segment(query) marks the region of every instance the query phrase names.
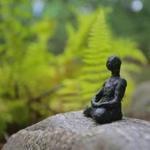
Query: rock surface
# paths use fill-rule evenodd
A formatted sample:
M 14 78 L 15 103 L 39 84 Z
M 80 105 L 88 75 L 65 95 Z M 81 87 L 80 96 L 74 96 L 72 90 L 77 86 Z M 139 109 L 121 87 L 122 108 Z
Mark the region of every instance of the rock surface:
M 133 117 L 143 119 L 150 120 L 150 80 L 149 82 L 145 82 L 139 85 L 135 91 L 134 95 L 133 93 L 133 98 L 129 112 Z
M 61 114 L 56 115 L 48 118 L 38 123 L 20 131 L 10 137 L 6 144 L 4 145 L 3 150 L 150 150 L 150 122 L 145 121 L 136 119 L 126 118 L 120 121 L 114 122 L 109 124 L 99 125 L 89 118 L 84 117 L 81 111 L 72 112 Z

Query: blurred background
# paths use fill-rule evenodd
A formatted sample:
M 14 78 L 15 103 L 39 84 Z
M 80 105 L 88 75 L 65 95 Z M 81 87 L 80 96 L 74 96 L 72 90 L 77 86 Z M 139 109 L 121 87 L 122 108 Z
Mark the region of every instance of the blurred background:
M 63 112 L 83 109 L 88 105 L 92 97 L 110 75 L 104 66 L 108 56 L 117 55 L 122 58 L 123 63 L 121 72 L 121 76 L 127 79 L 128 85 L 125 97 L 123 101 L 123 111 L 126 116 L 150 120 L 150 29 L 150 0 L 58 0 L 0 0 L 0 145 L 2 146 L 11 134 L 19 130 L 37 122 L 49 116 Z

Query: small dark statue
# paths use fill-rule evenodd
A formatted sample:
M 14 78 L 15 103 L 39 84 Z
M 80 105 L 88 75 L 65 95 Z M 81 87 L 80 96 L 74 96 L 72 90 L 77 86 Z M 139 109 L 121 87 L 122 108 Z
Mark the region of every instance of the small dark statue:
M 121 102 L 125 92 L 127 84 L 126 80 L 121 78 L 120 75 L 121 61 L 118 57 L 114 56 L 112 56 L 108 58 L 106 65 L 108 69 L 109 70 L 110 70 L 112 74 L 110 78 L 105 81 L 102 88 L 94 97 L 91 101 L 91 107 L 86 108 L 83 113 L 86 117 L 90 117 L 94 119 L 97 123 L 103 124 L 105 123 L 109 123 L 113 121 L 121 120 L 122 119 Z

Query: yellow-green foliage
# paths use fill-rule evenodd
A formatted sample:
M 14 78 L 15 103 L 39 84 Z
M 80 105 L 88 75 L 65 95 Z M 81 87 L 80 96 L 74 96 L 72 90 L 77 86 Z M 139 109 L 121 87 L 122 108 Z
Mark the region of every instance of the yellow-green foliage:
M 84 64 L 82 68 L 80 77 L 79 78 L 79 83 L 80 81 L 82 91 L 83 99 L 87 99 L 92 96 L 93 93 L 101 86 L 104 81 L 108 76 L 109 75 L 107 70 L 106 69 L 105 65 L 107 58 L 113 53 L 109 50 L 111 49 L 111 45 L 110 32 L 105 21 L 104 14 L 104 13 L 102 10 L 98 15 L 98 16 L 91 29 L 88 41 L 88 47 L 84 49 L 83 54 L 83 62 Z
M 128 59 L 135 60 L 141 63 L 145 63 L 146 61 L 142 53 L 137 49 L 135 44 L 131 41 L 119 39 L 113 37 L 106 22 L 106 13 L 102 10 L 97 14 L 97 18 L 94 22 L 90 17 L 88 19 L 94 24 L 89 28 L 85 28 L 88 30 L 84 33 L 89 33 L 89 37 L 88 40 L 81 36 L 80 37 L 84 38 L 84 43 L 88 43 L 88 47 L 86 44 L 82 45 L 82 48 L 75 51 L 82 51 L 79 56 L 74 56 L 74 51 L 71 51 L 73 49 L 74 50 L 75 45 L 72 42 L 72 49 L 70 44 L 69 49 L 70 47 L 70 56 L 78 58 L 81 58 L 82 64 L 79 66 L 79 70 L 77 69 L 78 73 L 75 77 L 71 79 L 67 79 L 63 81 L 64 87 L 60 89 L 56 96 L 53 104 L 55 108 L 61 111 L 83 108 L 91 99 L 98 89 L 101 88 L 103 82 L 110 76 L 108 71 L 107 71 L 105 66 L 107 58 L 112 55 L 117 55 L 122 58 L 123 64 L 121 74 L 122 77 L 128 79 L 128 84 L 127 91 L 125 96 L 124 105 L 126 107 L 129 105 L 132 92 L 134 88 L 134 83 L 132 78 L 130 74 L 130 70 L 134 72 L 139 71 L 140 67 L 133 61 L 127 61 Z M 82 26 L 82 23 L 81 25 L 76 33 L 78 35 L 74 35 L 74 37 L 79 36 L 80 32 L 83 33 Z M 74 43 L 78 43 L 78 39 L 74 39 Z
M 33 22 L 30 11 L 25 11 L 22 9 L 28 7 L 28 1 L 23 0 L 19 1 L 11 0 L 5 1 L 0 1 L 0 15 L 1 19 L 0 24 L 0 78 L 0 127 L 0 135 L 6 128 L 7 123 L 13 123 L 22 124 L 31 122 L 35 120 L 37 114 L 43 113 L 45 110 L 45 102 L 41 102 L 41 98 L 37 99 L 40 95 L 54 86 L 51 84 L 51 80 L 54 73 L 53 68 L 49 62 L 54 59 L 54 56 L 48 52 L 47 43 L 51 37 L 53 33 L 54 29 L 54 24 L 51 20 L 44 19 L 40 21 Z M 14 4 L 17 3 L 17 5 Z
M 145 63 L 145 59 L 134 43 L 127 40 L 113 38 L 105 20 L 106 14 L 102 11 L 91 14 L 83 15 L 78 15 L 78 28 L 74 28 L 70 23 L 67 25 L 68 35 L 68 39 L 66 47 L 63 53 L 56 56 L 49 52 L 48 49 L 47 44 L 53 35 L 55 28 L 55 22 L 49 19 L 45 19 L 33 21 L 29 10 L 27 11 L 21 11 L 28 5 L 28 1 L 24 0 L 19 1 L 15 0 L 8 0 L 4 1 L 0 1 L 0 15 L 1 19 L 0 24 L 0 101 L 0 134 L 5 132 L 8 123 L 23 124 L 32 123 L 45 116 L 56 113 L 83 108 L 91 99 L 91 98 L 101 86 L 104 81 L 110 75 L 106 69 L 105 64 L 108 56 L 113 55 L 118 55 L 123 59 L 122 76 L 128 79 L 128 90 L 126 96 L 128 100 L 130 96 L 134 85 L 133 81 L 128 73 L 133 70 L 138 72 L 139 68 L 134 62 L 138 62 Z M 18 5 L 13 5 L 15 3 Z

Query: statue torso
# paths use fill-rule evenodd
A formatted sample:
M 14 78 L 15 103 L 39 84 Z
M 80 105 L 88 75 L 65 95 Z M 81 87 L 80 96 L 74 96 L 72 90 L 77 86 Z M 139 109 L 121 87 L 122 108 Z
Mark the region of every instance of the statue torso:
M 103 95 L 101 99 L 100 98 L 100 102 L 102 102 L 111 101 L 114 97 L 115 91 L 116 85 L 117 87 L 119 80 L 122 78 L 118 77 L 112 77 L 107 80 L 106 81 L 103 88 Z

